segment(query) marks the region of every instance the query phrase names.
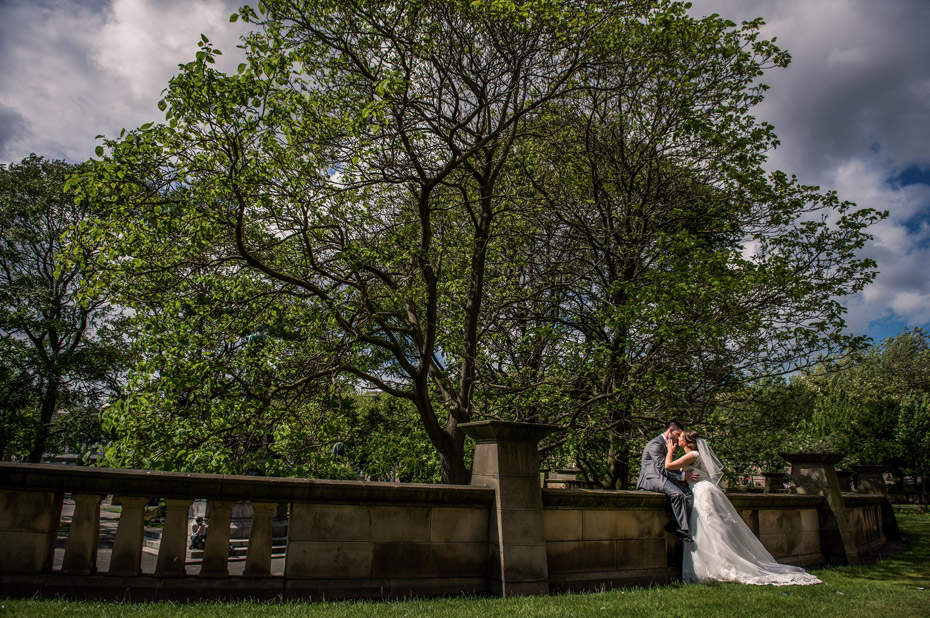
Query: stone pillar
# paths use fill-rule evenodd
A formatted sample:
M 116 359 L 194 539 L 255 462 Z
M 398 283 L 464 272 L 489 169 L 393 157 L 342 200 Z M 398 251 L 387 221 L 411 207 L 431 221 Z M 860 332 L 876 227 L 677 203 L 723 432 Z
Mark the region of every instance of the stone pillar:
M 887 467 L 880 465 L 858 465 L 851 467 L 858 477 L 857 488 L 857 493 L 868 494 L 887 495 L 888 493 L 884 477 L 884 473 Z
M 75 503 L 75 507 L 69 531 L 61 570 L 63 574 L 82 575 L 88 575 L 96 572 L 96 564 L 100 525 L 100 504 L 104 496 L 93 494 L 72 494 L 72 498 Z
M 246 562 L 243 575 L 254 577 L 270 577 L 273 533 L 272 535 L 272 519 L 278 507 L 278 503 L 268 503 L 252 502 L 251 504 L 254 512 L 250 531 Z
M 191 499 L 166 499 L 164 501 L 167 509 L 165 523 L 163 530 L 156 566 L 155 575 L 161 577 L 185 577 L 186 552 L 189 538 L 188 519 L 188 511 L 192 503 Z
M 764 480 L 764 484 L 763 493 L 772 493 L 776 490 L 782 490 L 783 488 L 784 473 L 762 473 Z
M 228 563 L 231 511 L 236 502 L 230 501 L 219 501 L 209 500 L 209 506 L 211 514 L 207 529 L 207 533 L 200 575 L 202 577 L 228 577 Z
M 882 522 L 883 533 L 888 540 L 899 541 L 902 537 L 895 518 L 893 506 L 888 498 L 888 489 L 884 479 L 884 473 L 887 468 L 882 465 L 858 465 L 852 467 L 857 477 L 857 493 L 882 495 L 886 497 L 881 506 Z
M 0 548 L 2 548 L 2 560 L 0 560 L 0 574 L 35 575 L 51 569 L 53 561 L 63 497 L 61 493 L 31 491 L 0 491 Z
M 487 487 L 495 490 L 495 503 L 489 521 L 489 587 L 492 592 L 504 597 L 549 593 L 546 547 L 543 525 L 542 496 L 539 479 L 538 441 L 558 428 L 556 426 L 495 421 L 480 421 L 458 425 L 476 444 L 471 482 L 473 486 Z
M 115 576 L 138 576 L 141 572 L 141 559 L 144 531 L 144 518 L 145 508 L 149 501 L 148 497 L 138 497 L 120 496 L 121 510 L 110 563 L 108 574 Z
M 824 496 L 824 502 L 820 512 L 820 521 L 822 545 L 825 557 L 828 562 L 836 564 L 859 564 L 859 559 L 854 536 L 845 506 L 835 468 L 835 464 L 842 459 L 843 455 L 828 453 L 780 453 L 781 456 L 791 464 L 791 475 L 799 494 L 818 495 Z

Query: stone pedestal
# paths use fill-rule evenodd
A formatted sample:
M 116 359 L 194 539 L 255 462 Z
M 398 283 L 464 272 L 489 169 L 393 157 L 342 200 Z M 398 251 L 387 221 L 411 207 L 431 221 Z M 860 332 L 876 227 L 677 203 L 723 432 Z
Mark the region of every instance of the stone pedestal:
M 852 472 L 844 470 L 837 470 L 836 472 L 838 479 L 841 491 L 844 492 L 852 492 Z
M 557 426 L 495 421 L 481 421 L 459 425 L 461 429 L 476 442 L 471 485 L 495 489 L 495 505 L 489 520 L 489 555 L 488 576 L 490 591 L 503 597 L 549 593 L 546 547 L 543 525 L 542 496 L 539 479 L 538 443 L 541 438 L 556 430 Z
M 880 465 L 859 465 L 851 467 L 857 476 L 857 493 L 883 495 L 887 495 L 887 489 L 884 477 L 884 473 L 887 467 Z
M 888 488 L 885 482 L 884 473 L 887 468 L 882 465 L 859 465 L 851 467 L 857 478 L 857 493 L 864 494 L 872 494 L 886 496 L 886 500 L 881 504 L 883 533 L 888 539 L 896 541 L 902 538 L 894 514 L 893 507 L 887 498 Z
M 818 495 L 824 496 L 825 500 L 820 512 L 822 545 L 826 561 L 836 564 L 859 564 L 859 559 L 854 537 L 844 502 L 839 481 L 835 469 L 835 464 L 842 459 L 843 455 L 831 453 L 779 453 L 783 458 L 791 464 L 791 475 L 799 494 Z
M 782 490 L 785 475 L 781 472 L 775 473 L 762 473 L 764 480 L 763 493 L 772 493 L 777 490 Z

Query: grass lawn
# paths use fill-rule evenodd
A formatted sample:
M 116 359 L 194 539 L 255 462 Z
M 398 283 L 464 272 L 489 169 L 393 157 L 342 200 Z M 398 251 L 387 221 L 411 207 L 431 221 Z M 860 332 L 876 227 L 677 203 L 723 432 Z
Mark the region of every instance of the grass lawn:
M 810 616 L 819 618 L 884 617 L 930 617 L 930 514 L 898 514 L 900 529 L 911 541 L 907 551 L 867 566 L 826 568 L 814 572 L 824 581 L 824 585 L 801 587 L 759 587 L 734 584 L 695 585 L 680 584 L 644 589 L 616 590 L 594 593 L 508 599 L 490 598 L 455 598 L 390 602 L 272 603 L 201 603 L 184 605 L 164 603 L 133 605 L 55 600 L 0 600 L 0 616 L 130 616 L 134 618 L 187 616 L 228 618 L 232 616 L 280 617 L 293 616 L 350 617 L 367 616 L 433 616 L 442 618 L 516 616 L 574 617 L 579 616 L 642 616 L 696 618 L 727 616 L 751 617 Z

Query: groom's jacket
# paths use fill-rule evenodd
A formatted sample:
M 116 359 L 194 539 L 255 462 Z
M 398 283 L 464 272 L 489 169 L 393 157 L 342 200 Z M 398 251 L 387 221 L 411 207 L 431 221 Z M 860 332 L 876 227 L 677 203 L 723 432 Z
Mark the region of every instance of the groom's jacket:
M 639 477 L 637 484 L 637 489 L 644 489 L 655 490 L 651 487 L 648 487 L 650 480 L 657 480 L 663 477 L 680 480 L 680 475 L 671 476 L 665 469 L 665 462 L 667 451 L 664 435 L 660 435 L 649 442 L 646 446 L 643 452 Z

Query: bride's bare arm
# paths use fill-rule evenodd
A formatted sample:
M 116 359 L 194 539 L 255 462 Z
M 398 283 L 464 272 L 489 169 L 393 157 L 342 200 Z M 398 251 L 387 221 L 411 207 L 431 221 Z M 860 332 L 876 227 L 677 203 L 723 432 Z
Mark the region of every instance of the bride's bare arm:
M 665 469 L 673 471 L 676 470 L 680 470 L 688 466 L 693 462 L 697 455 L 697 451 L 692 451 L 673 461 L 674 449 L 669 445 L 665 463 Z

